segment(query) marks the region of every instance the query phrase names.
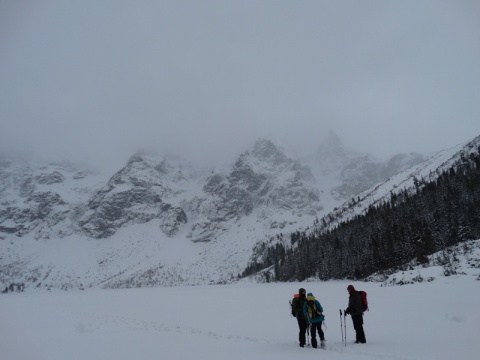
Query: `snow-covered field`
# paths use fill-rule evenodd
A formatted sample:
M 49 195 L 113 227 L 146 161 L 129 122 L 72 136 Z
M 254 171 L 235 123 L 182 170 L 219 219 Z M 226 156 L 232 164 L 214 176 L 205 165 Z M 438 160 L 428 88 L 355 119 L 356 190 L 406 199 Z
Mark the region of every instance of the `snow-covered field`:
M 400 286 L 383 287 L 378 283 L 353 282 L 357 289 L 364 289 L 369 293 L 370 311 L 365 314 L 365 330 L 368 344 L 353 344 L 354 336 L 351 319 L 347 318 L 347 346 L 342 345 L 339 308 L 344 309 L 347 303 L 347 282 L 343 281 L 272 284 L 239 283 L 235 285 L 102 290 L 38 292 L 0 294 L 0 359 L 5 360 L 142 359 L 255 359 L 290 360 L 299 356 L 303 359 L 431 359 L 440 360 L 463 359 L 478 359 L 480 351 L 480 283 L 473 274 L 439 277 L 433 282 Z M 296 319 L 290 316 L 288 301 L 300 286 L 315 294 L 325 308 L 327 345 L 326 350 L 299 347 Z

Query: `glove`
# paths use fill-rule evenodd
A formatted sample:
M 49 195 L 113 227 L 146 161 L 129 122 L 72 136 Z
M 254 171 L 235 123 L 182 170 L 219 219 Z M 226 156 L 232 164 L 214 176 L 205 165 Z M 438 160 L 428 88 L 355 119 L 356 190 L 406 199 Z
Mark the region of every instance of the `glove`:
M 296 312 L 292 310 L 291 314 L 292 314 L 293 317 L 296 317 Z
M 350 308 L 349 310 L 348 308 L 344 310 L 344 313 L 347 315 L 351 314 L 350 313 Z

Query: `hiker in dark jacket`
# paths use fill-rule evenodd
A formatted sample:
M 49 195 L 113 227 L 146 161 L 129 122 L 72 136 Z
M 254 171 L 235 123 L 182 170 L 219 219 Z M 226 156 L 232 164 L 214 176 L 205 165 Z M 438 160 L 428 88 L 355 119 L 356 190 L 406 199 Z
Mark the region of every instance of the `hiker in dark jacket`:
M 320 339 L 321 343 L 321 347 L 324 347 L 324 342 L 325 340 L 324 333 L 321 327 L 323 322 L 325 318 L 323 314 L 323 308 L 318 300 L 314 297 L 312 293 L 307 293 L 307 300 L 304 305 L 303 310 L 304 316 L 306 316 L 310 325 L 311 343 L 313 348 L 317 348 L 316 332 L 318 332 Z
M 299 341 L 300 347 L 304 347 L 306 340 L 306 332 L 308 324 L 307 319 L 304 315 L 303 312 L 304 303 L 306 302 L 306 291 L 303 287 L 299 289 L 298 297 L 294 297 L 292 301 L 292 315 L 297 319 L 299 330 Z
M 352 319 L 353 325 L 356 332 L 356 339 L 355 343 L 366 343 L 365 333 L 363 327 L 363 316 L 362 301 L 360 293 L 356 291 L 353 285 L 348 285 L 347 290 L 349 293 L 349 303 L 347 308 L 345 311 L 346 314 L 350 314 Z

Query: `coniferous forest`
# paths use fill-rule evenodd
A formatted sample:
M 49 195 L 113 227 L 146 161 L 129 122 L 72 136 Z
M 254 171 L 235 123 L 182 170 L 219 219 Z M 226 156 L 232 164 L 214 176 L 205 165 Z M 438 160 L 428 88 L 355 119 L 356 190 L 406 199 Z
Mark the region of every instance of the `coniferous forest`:
M 322 280 L 335 279 L 362 279 L 376 272 L 397 267 L 415 259 L 420 263 L 426 262 L 428 255 L 467 240 L 480 239 L 480 147 L 471 153 L 463 156 L 450 168 L 429 178 L 434 180 L 415 179 L 413 188 L 405 189 L 398 193 L 393 193 L 379 205 L 372 206 L 363 214 L 341 223 L 333 229 L 323 230 L 319 224 L 325 223 L 325 218 L 316 224 L 315 230 L 308 232 L 298 232 L 290 234 L 290 244 L 278 243 L 269 246 L 267 241 L 260 248 L 262 261 L 252 262 L 241 276 L 247 276 L 269 267 L 273 267 L 273 275 L 266 274 L 267 281 L 301 281 L 313 276 Z

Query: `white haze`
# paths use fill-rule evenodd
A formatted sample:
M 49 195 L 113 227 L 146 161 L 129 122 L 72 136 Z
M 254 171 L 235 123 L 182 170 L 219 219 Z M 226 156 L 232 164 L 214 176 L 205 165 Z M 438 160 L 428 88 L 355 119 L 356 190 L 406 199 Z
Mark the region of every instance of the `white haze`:
M 369 0 L 365 1 L 147 1 L 93 0 L 71 1 L 0 1 L 0 153 L 66 158 L 116 168 L 140 147 L 180 150 L 196 160 L 209 163 L 232 158 L 259 137 L 266 137 L 284 143 L 299 153 L 311 152 L 322 141 L 328 129 L 334 130 L 348 147 L 382 157 L 401 152 L 429 153 L 453 146 L 480 134 L 480 46 L 480 3 L 475 0 L 446 1 L 442 0 L 389 2 Z

